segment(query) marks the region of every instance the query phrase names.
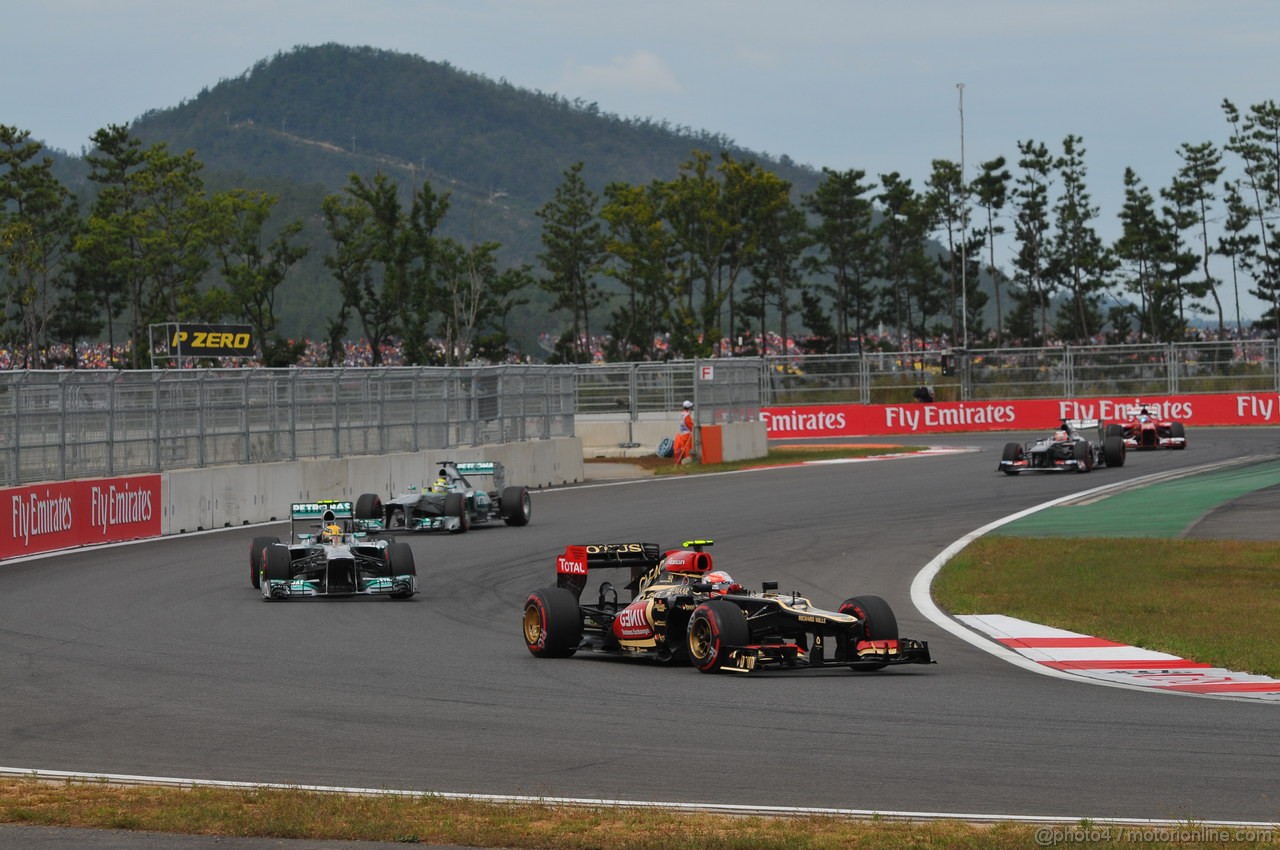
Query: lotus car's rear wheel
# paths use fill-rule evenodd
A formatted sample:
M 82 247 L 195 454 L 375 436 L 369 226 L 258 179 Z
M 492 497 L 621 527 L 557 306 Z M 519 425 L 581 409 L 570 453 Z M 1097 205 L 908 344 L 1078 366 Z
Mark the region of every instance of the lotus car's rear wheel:
M 449 530 L 454 533 L 465 533 L 469 527 L 469 518 L 464 493 L 447 493 L 444 500 L 443 509 L 445 517 L 456 517 L 459 521 L 457 527 Z
M 280 542 L 279 537 L 261 536 L 254 538 L 250 545 L 249 558 L 249 563 L 251 583 L 254 588 L 260 588 L 261 571 L 263 566 L 263 555 L 265 548 Z
M 561 587 L 553 587 L 535 591 L 529 595 L 524 606 L 522 628 L 527 648 L 534 656 L 542 658 L 569 657 L 575 653 L 581 640 L 583 621 L 577 598 L 572 591 Z
M 899 636 L 896 617 L 888 603 L 882 597 L 871 595 L 848 598 L 839 608 L 840 613 L 851 614 L 863 621 L 861 641 L 897 641 Z M 880 670 L 887 665 L 884 661 L 855 661 L 850 664 L 851 669 L 862 671 Z
M 1125 446 L 1123 438 L 1112 436 L 1105 438 L 1103 446 L 1103 456 L 1105 460 L 1105 465 L 1109 467 L 1123 467 L 1125 460 Z
M 359 496 L 354 507 L 354 517 L 359 520 L 383 520 L 383 507 L 379 495 L 367 493 Z
M 726 667 L 731 666 L 730 652 L 732 648 L 744 646 L 749 643 L 749 630 L 745 615 L 739 607 L 723 599 L 713 599 L 699 605 L 690 616 L 687 632 L 688 650 L 690 661 L 696 668 L 705 673 L 719 672 Z
M 519 486 L 505 487 L 501 494 L 501 513 L 506 524 L 510 526 L 525 526 L 530 522 L 532 512 L 530 496 L 527 487 Z
M 1002 458 L 1002 462 L 1015 462 L 1019 460 L 1022 453 L 1022 446 L 1016 442 L 1006 443 L 1003 451 Z M 1005 467 L 1002 463 L 1001 470 L 1008 475 L 1017 475 L 1019 470 Z
M 403 575 L 417 576 L 416 567 L 413 552 L 409 545 L 404 542 L 393 542 L 386 549 L 386 559 L 391 579 Z M 391 593 L 391 599 L 408 599 L 414 594 L 410 591 Z

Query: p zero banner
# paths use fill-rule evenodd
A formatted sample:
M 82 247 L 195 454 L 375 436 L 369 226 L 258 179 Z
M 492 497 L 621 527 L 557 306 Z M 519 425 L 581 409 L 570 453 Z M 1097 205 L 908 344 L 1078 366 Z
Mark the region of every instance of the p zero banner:
M 84 480 L 0 489 L 0 559 L 92 544 L 160 536 L 162 476 L 157 474 L 104 479 Z
M 1136 405 L 1144 404 L 1155 417 L 1181 422 L 1188 427 L 1280 424 L 1280 393 L 1250 393 L 1122 398 L 1058 399 L 932 403 L 909 403 L 897 405 L 830 405 L 765 407 L 760 410 L 770 439 L 988 431 L 1033 431 L 1050 429 L 1064 418 L 1121 421 L 1137 410 Z
M 182 323 L 170 326 L 169 350 L 171 354 L 181 357 L 235 356 L 252 356 L 254 352 L 250 325 Z

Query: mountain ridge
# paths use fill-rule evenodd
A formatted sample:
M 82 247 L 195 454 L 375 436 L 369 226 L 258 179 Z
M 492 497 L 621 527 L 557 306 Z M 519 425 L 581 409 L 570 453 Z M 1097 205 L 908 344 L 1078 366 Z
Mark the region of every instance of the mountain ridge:
M 340 301 L 321 260 L 329 245 L 319 218 L 319 198 L 344 191 L 352 174 L 368 180 L 380 171 L 396 181 L 405 197 L 425 180 L 439 193 L 449 193 L 451 206 L 439 232 L 472 243 L 497 241 L 503 265 L 536 264 L 541 226 L 534 212 L 550 200 L 566 169 L 581 160 L 585 182 L 597 194 L 613 181 L 637 185 L 674 178 L 696 150 L 754 161 L 792 183 L 794 195 L 814 191 L 822 175 L 816 170 L 742 148 L 723 135 L 602 112 L 594 105 L 515 86 L 412 54 L 332 43 L 280 52 L 170 108 L 148 110 L 131 124 L 131 132 L 146 144 L 166 142 L 172 150 L 195 150 L 209 189 L 264 188 L 282 196 L 271 226 L 301 217 L 309 253 L 281 287 L 281 330 L 290 335 L 318 337 Z M 513 325 L 526 352 L 540 331 L 548 331 L 549 299 L 532 291 L 529 305 Z

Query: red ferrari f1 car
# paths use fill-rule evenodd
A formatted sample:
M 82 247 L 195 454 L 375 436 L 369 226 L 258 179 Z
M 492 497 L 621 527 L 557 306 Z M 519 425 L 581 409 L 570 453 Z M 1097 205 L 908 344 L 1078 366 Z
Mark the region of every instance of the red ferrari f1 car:
M 1122 423 L 1115 423 L 1108 426 L 1107 436 L 1120 436 L 1129 450 L 1150 450 L 1163 448 L 1182 450 L 1187 446 L 1184 423 L 1160 417 L 1158 405 L 1149 405 L 1139 402 L 1130 409 L 1130 418 Z M 1150 407 L 1157 407 L 1154 412 Z
M 836 611 L 819 609 L 797 593 L 777 593 L 777 582 L 765 581 L 761 593 L 750 592 L 713 565 L 709 540 L 691 540 L 678 549 L 662 553 L 654 542 L 569 546 L 556 562 L 557 585 L 532 592 L 523 610 L 523 633 L 528 650 L 538 658 L 566 657 L 582 651 L 651 658 L 662 663 L 690 663 L 702 672 L 748 672 L 766 669 L 795 669 L 837 666 L 857 670 L 877 670 L 893 664 L 932 664 L 927 642 L 899 637 L 896 619 L 887 602 L 878 596 L 855 596 L 844 601 Z M 601 581 L 589 602 L 582 599 L 590 575 L 599 570 L 626 569 L 628 599 L 622 599 L 612 581 Z

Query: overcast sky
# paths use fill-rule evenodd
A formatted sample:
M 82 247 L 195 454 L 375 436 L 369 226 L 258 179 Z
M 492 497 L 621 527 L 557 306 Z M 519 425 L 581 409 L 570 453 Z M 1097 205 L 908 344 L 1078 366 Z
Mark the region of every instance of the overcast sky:
M 78 153 L 97 128 L 131 121 L 149 109 L 170 107 L 284 49 L 333 42 L 412 53 L 512 84 L 596 103 L 606 113 L 644 117 L 723 134 L 744 147 L 818 167 L 863 169 L 871 176 L 897 170 L 921 188 L 935 158 L 961 160 L 961 92 L 966 173 L 999 154 L 1016 161 L 1018 141 L 1034 139 L 1059 152 L 1066 134 L 1083 136 L 1091 192 L 1102 213 L 1097 228 L 1107 241 L 1116 238 L 1124 168 L 1131 166 L 1155 193 L 1177 172 L 1180 143 L 1225 142 L 1229 132 L 1220 105 L 1227 97 L 1242 109 L 1280 96 L 1280 2 L 1271 0 L 734 0 L 208 0 L 4 0 L 0 7 L 0 123 L 19 127 L 56 148 Z M 1243 299 L 1246 320 L 1258 312 L 1255 302 Z M 1223 293 L 1233 307 L 1229 281 Z

